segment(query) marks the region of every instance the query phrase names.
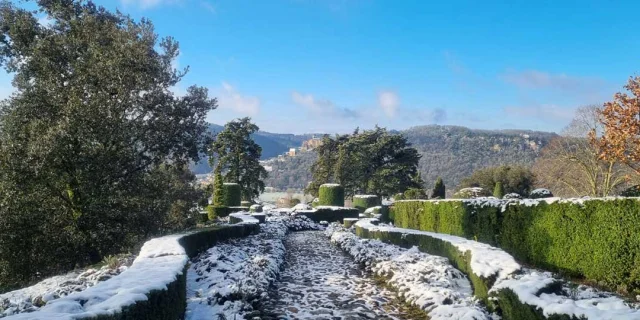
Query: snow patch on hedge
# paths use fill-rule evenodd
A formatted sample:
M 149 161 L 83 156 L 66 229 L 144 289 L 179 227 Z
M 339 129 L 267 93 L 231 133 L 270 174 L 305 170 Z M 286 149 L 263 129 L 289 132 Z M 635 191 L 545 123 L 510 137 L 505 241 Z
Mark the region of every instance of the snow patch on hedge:
M 324 233 L 331 237 L 331 241 L 352 255 L 356 261 L 365 265 L 374 273 L 388 278 L 388 283 L 397 289 L 402 296 L 410 303 L 427 312 L 431 319 L 464 319 L 471 320 L 490 319 L 486 311 L 472 295 L 471 285 L 466 276 L 449 264 L 448 259 L 420 252 L 416 247 L 408 250 L 376 240 L 362 239 L 336 224 L 332 224 Z

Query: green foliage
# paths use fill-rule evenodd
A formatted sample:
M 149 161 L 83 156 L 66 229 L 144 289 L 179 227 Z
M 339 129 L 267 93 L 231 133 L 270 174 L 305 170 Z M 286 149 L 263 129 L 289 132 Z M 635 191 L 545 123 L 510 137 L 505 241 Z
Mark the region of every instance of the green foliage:
M 393 199 L 397 201 L 400 200 L 405 200 L 405 197 L 404 193 L 398 193 L 393 196 Z
M 543 201 L 536 205 L 529 206 L 515 202 L 505 206 L 492 206 L 480 201 L 414 202 L 396 202 L 391 210 L 391 216 L 397 226 L 401 227 L 456 235 L 486 243 L 502 248 L 519 260 L 529 265 L 595 281 L 620 292 L 636 294 L 640 293 L 640 245 L 640 203 L 635 199 L 620 199 L 608 201 L 594 199 L 578 204 L 566 202 L 554 202 L 550 204 Z
M 297 198 L 292 198 L 289 202 L 290 206 L 292 207 L 296 205 L 301 203 L 301 200 Z
M 441 177 L 438 177 L 435 183 L 433 188 L 431 197 L 434 199 L 445 199 L 446 197 L 446 192 L 445 185 Z
M 503 185 L 501 181 L 497 181 L 493 190 L 493 196 L 499 199 L 503 198 L 504 196 L 504 189 Z
M 344 189 L 341 185 L 329 184 L 325 184 L 320 186 L 319 191 L 319 201 L 318 205 L 325 206 L 340 206 L 340 207 L 344 206 L 344 193 L 345 193 Z
M 300 211 L 299 214 L 304 215 L 316 222 L 326 221 L 330 223 L 333 222 L 338 222 L 343 223 L 343 218 L 358 218 L 360 213 L 357 209 L 353 208 L 325 208 L 319 207 L 314 210 L 306 211 Z
M 225 181 L 239 184 L 241 188 L 241 196 L 243 200 L 250 201 L 258 197 L 264 190 L 264 180 L 268 174 L 266 170 L 259 162 L 262 152 L 262 148 L 252 139 L 252 134 L 259 130 L 258 126 L 252 123 L 250 118 L 246 117 L 241 119 L 235 120 L 230 122 L 225 125 L 224 130 L 217 134 L 210 150 L 210 163 L 213 164 L 223 172 Z
M 404 192 L 404 200 L 423 199 L 428 199 L 428 195 L 424 189 L 414 188 L 410 188 Z
M 250 208 L 250 212 L 255 213 L 259 213 L 263 212 L 263 207 L 260 205 L 252 205 Z
M 209 220 L 214 220 L 217 218 L 222 218 L 227 216 L 231 213 L 231 209 L 227 206 L 217 206 L 211 205 L 207 207 L 208 216 Z
M 620 193 L 620 196 L 627 197 L 640 197 L 640 185 L 635 185 L 626 189 Z
M 222 189 L 224 190 L 223 195 L 224 195 L 222 203 L 223 206 L 233 207 L 234 206 L 241 206 L 241 200 L 242 192 L 240 184 L 235 183 L 224 183 Z
M 79 1 L 38 1 L 39 8 L 21 9 L 6 1 L 0 4 L 0 65 L 13 75 L 14 94 L 0 103 L 0 242 L 0 283 L 7 287 L 16 287 L 82 265 L 97 263 L 105 256 L 129 249 L 141 240 L 176 227 L 197 202 L 190 203 L 192 187 L 185 181 L 183 165 L 196 160 L 207 142 L 205 117 L 217 102 L 209 98 L 205 88 L 191 86 L 183 97 L 174 96 L 172 89 L 187 72 L 174 69 L 172 62 L 178 55 L 178 44 L 171 38 L 159 38 L 148 20 L 138 22 L 120 13 L 112 13 L 89 2 Z M 44 14 L 52 18 L 51 26 L 43 27 L 37 21 Z
M 468 188 L 464 188 L 453 194 L 452 198 L 457 199 L 471 199 L 481 197 L 486 197 L 491 195 L 488 191 L 482 188 L 478 187 L 472 187 Z
M 217 166 L 214 172 L 213 195 L 213 206 L 224 206 L 225 192 L 223 177 L 222 176 L 220 166 Z
M 381 205 L 380 197 L 376 196 L 368 195 L 364 196 L 360 195 L 355 195 L 353 198 L 353 207 L 357 209 L 361 212 L 363 212 L 367 209 L 373 207 L 375 207 Z
M 402 191 L 409 187 L 421 187 L 422 181 L 418 174 L 417 166 L 420 156 L 402 135 L 389 133 L 386 129 L 377 127 L 373 130 L 357 131 L 350 135 L 336 136 L 335 140 L 328 136 L 324 137 L 322 146 L 316 149 L 319 157 L 312 167 L 313 180 L 306 189 L 307 194 L 317 195 L 321 184 L 334 181 L 344 186 L 346 196 L 351 196 L 358 193 L 386 196 Z
M 510 193 L 529 194 L 533 187 L 534 183 L 534 176 L 530 169 L 520 166 L 511 166 L 503 165 L 501 166 L 484 168 L 476 171 L 469 177 L 462 180 L 460 187 L 464 188 L 475 187 L 480 187 L 486 190 L 493 190 L 497 183 L 500 182 L 503 188 L 503 193 Z

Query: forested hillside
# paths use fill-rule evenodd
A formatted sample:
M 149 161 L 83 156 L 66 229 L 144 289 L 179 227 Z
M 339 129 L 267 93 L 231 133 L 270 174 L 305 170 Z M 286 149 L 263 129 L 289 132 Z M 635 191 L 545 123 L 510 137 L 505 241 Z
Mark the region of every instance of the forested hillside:
M 476 169 L 503 164 L 521 164 L 527 166 L 531 165 L 539 154 L 540 149 L 546 145 L 555 133 L 529 131 L 519 130 L 477 130 L 454 126 L 446 126 L 430 125 L 411 128 L 400 132 L 407 136 L 408 140 L 422 155 L 419 166 L 423 179 L 430 185 L 439 176 L 443 177 L 445 184 L 451 187 L 457 186 L 464 177 L 468 176 Z M 310 168 L 315 159 L 315 153 L 308 153 L 296 157 L 286 158 L 280 161 L 272 161 L 272 170 L 265 185 L 281 189 L 303 189 L 311 179 Z

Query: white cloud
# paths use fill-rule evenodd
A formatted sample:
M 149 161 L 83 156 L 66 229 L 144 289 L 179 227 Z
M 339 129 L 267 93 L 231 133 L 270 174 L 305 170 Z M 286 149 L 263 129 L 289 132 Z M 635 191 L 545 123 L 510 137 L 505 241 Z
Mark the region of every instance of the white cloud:
M 544 104 L 540 105 L 537 105 L 521 107 L 515 106 L 509 106 L 504 108 L 504 112 L 509 115 L 527 118 L 534 118 L 543 120 L 558 121 L 566 121 L 573 118 L 575 110 L 572 108 L 568 108 L 550 104 Z
M 396 114 L 400 103 L 400 99 L 397 93 L 390 91 L 382 91 L 378 93 L 378 103 L 384 112 L 388 117 L 394 117 Z
M 145 9 L 149 9 L 165 4 L 172 4 L 177 2 L 181 0 L 120 0 L 123 6 L 127 7 L 128 6 L 136 6 L 143 10 Z
M 317 115 L 326 116 L 336 116 L 350 118 L 358 118 L 359 114 L 355 111 L 351 109 L 338 107 L 335 103 L 329 100 L 323 99 L 317 99 L 311 94 L 303 94 L 296 91 L 293 91 L 291 95 L 292 101 L 296 104 L 302 106 L 306 108 L 311 112 Z
M 226 82 L 222 82 L 222 89 L 218 98 L 220 107 L 230 109 L 238 113 L 243 115 L 254 116 L 258 114 L 260 109 L 260 100 L 256 97 L 249 96 L 243 95 L 233 86 Z

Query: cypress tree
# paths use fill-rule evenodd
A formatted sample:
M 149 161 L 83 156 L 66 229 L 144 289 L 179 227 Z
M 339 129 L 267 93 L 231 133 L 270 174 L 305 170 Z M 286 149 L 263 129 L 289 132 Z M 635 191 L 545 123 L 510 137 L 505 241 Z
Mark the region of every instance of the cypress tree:
M 438 177 L 435 183 L 434 187 L 432 191 L 432 199 L 445 199 L 445 195 L 446 191 L 444 183 L 441 177 Z
M 220 168 L 218 165 L 215 170 L 214 183 L 213 205 L 217 207 L 218 206 L 223 206 L 224 191 L 223 184 L 224 184 Z
M 504 188 L 502 182 L 498 181 L 499 182 L 496 182 L 493 193 L 494 197 L 501 199 L 504 195 Z

